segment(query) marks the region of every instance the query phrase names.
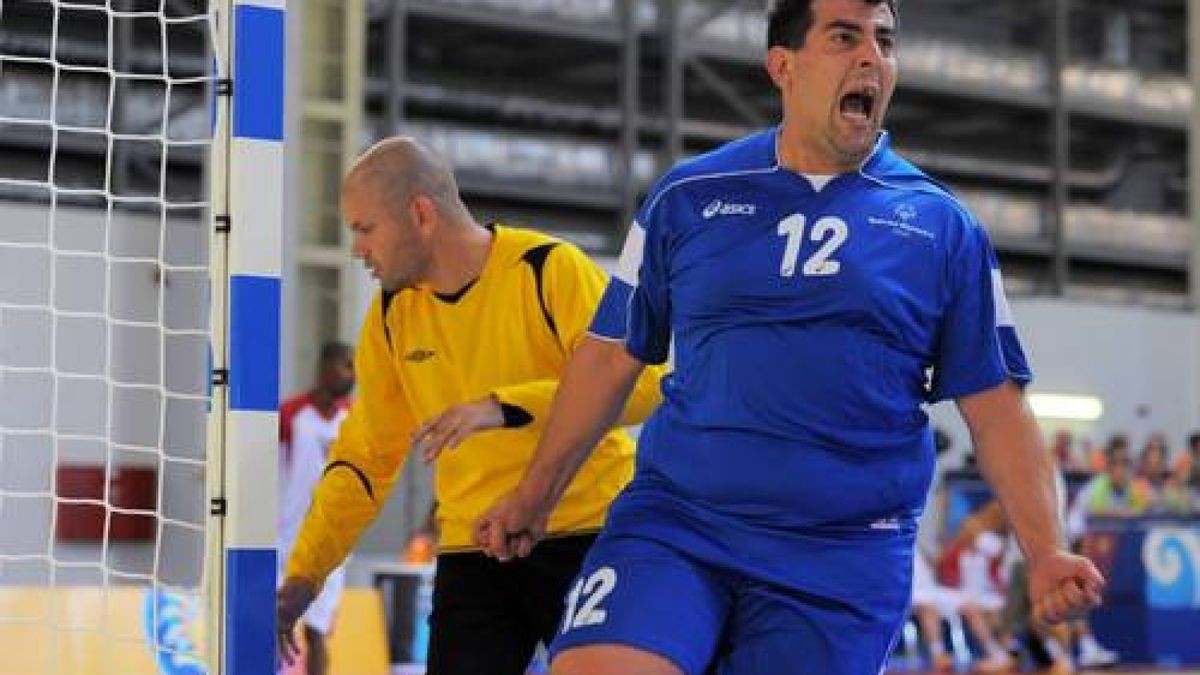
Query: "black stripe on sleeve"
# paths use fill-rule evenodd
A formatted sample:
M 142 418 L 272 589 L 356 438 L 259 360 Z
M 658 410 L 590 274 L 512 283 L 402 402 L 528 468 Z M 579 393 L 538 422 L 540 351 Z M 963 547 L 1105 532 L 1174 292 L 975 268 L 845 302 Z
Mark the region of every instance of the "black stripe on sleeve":
M 356 476 L 371 500 L 375 502 L 375 498 L 371 484 L 363 471 L 358 467 L 344 460 L 338 460 L 327 465 L 322 474 L 323 477 L 328 474 L 333 470 L 340 467 L 345 467 L 351 470 Z
M 500 404 L 503 420 L 503 424 L 504 428 L 518 428 L 526 426 L 533 421 L 533 417 L 528 411 L 521 407 L 513 404 L 501 402 Z

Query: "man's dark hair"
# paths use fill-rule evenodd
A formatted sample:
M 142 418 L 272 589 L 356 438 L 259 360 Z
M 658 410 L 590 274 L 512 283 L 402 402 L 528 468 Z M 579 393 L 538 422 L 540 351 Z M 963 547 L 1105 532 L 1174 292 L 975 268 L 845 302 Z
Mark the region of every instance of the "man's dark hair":
M 772 0 L 767 15 L 768 22 L 767 43 L 768 48 L 778 46 L 790 49 L 798 49 L 804 45 L 805 37 L 814 20 L 812 9 L 813 0 Z M 898 0 L 862 0 L 862 2 L 872 5 L 885 4 L 894 17 L 898 19 Z
M 1189 448 L 1196 448 L 1200 447 L 1200 431 L 1197 431 L 1190 434 L 1187 439 L 1187 444 Z
M 353 358 L 353 351 L 351 347 L 345 343 L 334 341 L 330 341 L 322 344 L 319 354 L 319 363 L 324 366 L 334 362 Z
M 1127 461 L 1131 461 L 1130 450 L 1129 437 L 1122 433 L 1115 433 L 1110 438 L 1105 449 L 1105 455 L 1106 459 L 1110 464 L 1116 460 L 1121 459 Z

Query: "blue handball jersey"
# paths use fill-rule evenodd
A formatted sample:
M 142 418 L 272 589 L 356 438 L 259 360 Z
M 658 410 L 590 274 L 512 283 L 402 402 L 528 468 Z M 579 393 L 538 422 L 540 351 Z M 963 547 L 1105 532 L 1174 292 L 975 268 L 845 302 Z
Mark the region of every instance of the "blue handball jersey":
M 629 353 L 646 363 L 662 363 L 673 346 L 674 371 L 663 383 L 665 402 L 645 426 L 639 442 L 637 483 L 662 485 L 671 496 L 742 523 L 788 531 L 910 519 L 922 507 L 932 472 L 934 451 L 923 403 L 974 394 L 1011 379 L 1023 385 L 1031 378 L 1004 295 L 996 258 L 984 229 L 952 194 L 891 150 L 885 133 L 859 171 L 838 175 L 817 190 L 809 179 L 777 164 L 774 129 L 733 142 L 674 168 L 653 188 L 633 223 L 616 271 L 590 329 L 599 338 L 624 340 Z

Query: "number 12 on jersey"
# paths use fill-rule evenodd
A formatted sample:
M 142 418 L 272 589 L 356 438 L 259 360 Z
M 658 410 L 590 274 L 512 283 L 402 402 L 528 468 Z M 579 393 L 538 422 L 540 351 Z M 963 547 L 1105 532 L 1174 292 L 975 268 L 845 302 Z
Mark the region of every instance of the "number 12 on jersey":
M 822 245 L 803 263 L 802 272 L 803 276 L 829 276 L 839 273 L 841 263 L 832 257 L 848 238 L 849 230 L 846 221 L 834 216 L 826 216 L 817 220 L 809 233 L 809 239 Z M 807 219 L 805 215 L 797 213 L 788 216 L 779 222 L 777 229 L 778 236 L 787 237 L 780 268 L 780 275 L 785 278 L 793 277 L 805 234 Z

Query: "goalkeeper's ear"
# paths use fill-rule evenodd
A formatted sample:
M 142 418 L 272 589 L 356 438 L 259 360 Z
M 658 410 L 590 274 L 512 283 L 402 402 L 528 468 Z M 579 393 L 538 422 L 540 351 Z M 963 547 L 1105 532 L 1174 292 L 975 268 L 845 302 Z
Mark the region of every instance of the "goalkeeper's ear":
M 433 237 L 437 230 L 439 224 L 443 219 L 435 201 L 423 193 L 416 193 L 409 205 L 409 218 L 418 233 L 427 240 Z

